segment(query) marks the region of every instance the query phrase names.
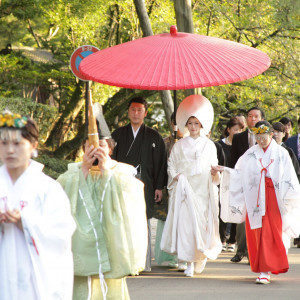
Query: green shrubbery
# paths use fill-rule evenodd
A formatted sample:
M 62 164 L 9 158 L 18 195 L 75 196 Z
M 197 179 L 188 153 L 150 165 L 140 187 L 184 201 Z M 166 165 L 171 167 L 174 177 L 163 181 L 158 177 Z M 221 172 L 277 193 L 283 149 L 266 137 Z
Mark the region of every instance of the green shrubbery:
M 37 123 L 39 128 L 40 135 L 39 139 L 42 144 L 47 137 L 54 120 L 58 117 L 58 112 L 56 108 L 51 106 L 33 102 L 31 99 L 19 98 L 0 98 L 0 112 L 7 108 L 14 113 L 18 113 L 23 115 L 27 115 L 34 119 Z
M 41 163 L 45 166 L 43 170 L 45 174 L 46 174 L 54 179 L 57 179 L 59 175 L 63 173 L 67 170 L 67 165 L 72 162 L 71 161 L 63 160 L 58 159 L 50 156 L 45 153 L 43 153 L 39 155 L 35 160 Z
M 36 121 L 38 125 L 40 134 L 39 139 L 39 143 L 42 148 L 44 142 L 55 119 L 58 115 L 57 109 L 43 104 L 33 102 L 31 99 L 17 98 L 0 98 L 0 111 L 2 111 L 6 108 L 15 113 L 19 113 L 23 115 L 28 115 Z M 40 154 L 35 160 L 45 165 L 44 172 L 51 177 L 55 179 L 61 174 L 67 170 L 67 166 L 70 161 L 62 160 L 54 158 L 50 152 L 46 150 L 40 150 Z

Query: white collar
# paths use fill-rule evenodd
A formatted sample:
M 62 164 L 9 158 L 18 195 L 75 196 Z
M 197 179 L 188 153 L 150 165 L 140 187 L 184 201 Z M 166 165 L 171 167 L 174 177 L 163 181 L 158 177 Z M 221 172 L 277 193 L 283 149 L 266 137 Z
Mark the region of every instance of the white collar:
M 141 126 L 135 131 L 134 130 L 132 126 L 131 124 L 131 126 L 134 138 L 135 139 L 138 133 Z

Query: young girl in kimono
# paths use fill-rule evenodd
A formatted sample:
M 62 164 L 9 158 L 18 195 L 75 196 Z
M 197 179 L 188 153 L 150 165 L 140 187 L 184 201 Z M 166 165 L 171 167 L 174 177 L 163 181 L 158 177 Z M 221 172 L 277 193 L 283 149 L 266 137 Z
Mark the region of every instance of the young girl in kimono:
M 218 210 L 218 192 L 217 185 L 219 182 L 219 177 L 217 173 L 212 177 L 210 173 L 210 167 L 218 162 L 215 144 L 206 136 L 210 131 L 213 121 L 213 108 L 209 100 L 202 96 L 198 95 L 192 95 L 183 100 L 178 109 L 176 117 L 179 129 L 183 132 L 186 125 L 189 135 L 176 142 L 172 149 L 168 162 L 168 171 L 169 209 L 162 237 L 161 246 L 162 250 L 171 254 L 177 254 L 179 260 L 187 262 L 186 276 L 191 277 L 196 273 L 201 273 L 206 265 L 207 258 L 216 259 L 222 248 L 222 246 L 219 235 Z
M 234 169 L 217 166 L 212 167 L 212 175 L 224 170 L 221 185 L 221 217 L 224 222 L 231 222 L 240 223 L 246 219 L 246 234 L 250 265 L 253 272 L 260 273 L 255 283 L 262 284 L 270 284 L 270 273 L 277 274 L 287 272 L 289 268 L 287 253 L 290 243 L 290 238 L 299 236 L 300 228 L 299 216 L 300 206 L 300 187 L 288 152 L 272 139 L 273 134 L 271 125 L 266 121 L 259 121 L 252 130 L 255 135 L 257 144 L 250 148 L 238 161 Z
M 75 223 L 71 216 L 68 198 L 59 184 L 49 177 L 42 173 L 43 165 L 30 159 L 35 155 L 38 142 L 38 130 L 34 121 L 24 116 L 6 111 L 0 114 L 0 159 L 3 164 L 0 169 L 0 279 L 0 300 L 37 299 L 72 299 L 73 275 L 73 263 L 71 249 L 71 237 L 75 229 Z

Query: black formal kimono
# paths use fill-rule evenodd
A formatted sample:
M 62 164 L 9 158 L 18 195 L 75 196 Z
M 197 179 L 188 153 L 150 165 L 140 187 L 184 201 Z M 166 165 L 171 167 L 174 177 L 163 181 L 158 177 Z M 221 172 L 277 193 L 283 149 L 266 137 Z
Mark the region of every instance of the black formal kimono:
M 224 152 L 225 156 L 225 162 L 223 166 L 228 166 L 230 158 L 231 147 L 233 146 L 229 145 L 227 145 L 222 139 L 217 142 L 221 145 L 221 146 Z M 220 162 L 219 165 L 221 165 Z
M 120 162 L 124 162 L 136 167 L 141 176 L 141 180 L 145 183 L 145 197 L 147 212 L 147 218 L 153 218 L 155 189 L 159 189 L 162 190 L 167 183 L 167 158 L 164 141 L 158 132 L 142 124 L 135 139 L 134 138 L 131 124 L 117 129 L 111 134 L 116 143 L 112 158 Z
M 248 134 L 248 130 L 245 131 L 234 135 L 233 138 L 232 145 L 230 153 L 229 162 L 228 166 L 231 168 L 235 168 L 234 167 L 239 158 L 249 149 Z
M 218 165 L 226 166 L 226 159 L 224 151 L 220 143 L 214 141 L 217 151 Z M 227 223 L 224 223 L 222 219 L 220 217 L 220 201 L 219 204 L 219 230 L 220 238 L 222 243 L 226 242 L 226 233 Z
M 222 166 L 225 166 L 227 164 L 226 159 L 225 153 L 223 148 L 221 144 L 217 142 L 214 142 L 216 147 L 217 151 L 218 164 Z

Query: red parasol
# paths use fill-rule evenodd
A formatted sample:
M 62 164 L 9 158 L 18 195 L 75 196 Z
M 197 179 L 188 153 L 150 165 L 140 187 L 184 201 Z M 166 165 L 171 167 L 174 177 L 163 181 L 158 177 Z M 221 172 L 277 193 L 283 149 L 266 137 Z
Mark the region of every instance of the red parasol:
M 176 27 L 172 26 L 169 33 L 159 34 L 132 41 L 99 51 L 86 57 L 80 64 L 79 70 L 87 79 L 114 86 L 136 89 L 153 90 L 173 90 L 222 85 L 245 80 L 260 74 L 269 68 L 271 62 L 268 55 L 254 48 L 238 43 L 218 38 L 187 33 L 177 32 Z

